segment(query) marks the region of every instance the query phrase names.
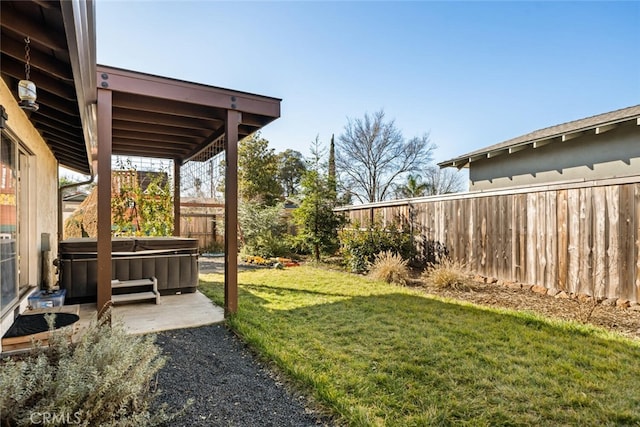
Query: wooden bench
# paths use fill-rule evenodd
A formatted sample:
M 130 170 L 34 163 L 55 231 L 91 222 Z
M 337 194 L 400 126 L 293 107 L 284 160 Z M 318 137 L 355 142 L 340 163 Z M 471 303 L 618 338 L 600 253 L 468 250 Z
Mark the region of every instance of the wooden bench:
M 112 280 L 111 285 L 112 289 L 118 289 L 127 288 L 131 290 L 131 292 L 120 294 L 116 294 L 112 295 L 111 300 L 113 304 L 150 300 L 155 300 L 155 304 L 160 304 L 160 294 L 158 290 L 158 283 L 156 277 L 151 277 L 151 278 L 121 281 L 119 280 Z

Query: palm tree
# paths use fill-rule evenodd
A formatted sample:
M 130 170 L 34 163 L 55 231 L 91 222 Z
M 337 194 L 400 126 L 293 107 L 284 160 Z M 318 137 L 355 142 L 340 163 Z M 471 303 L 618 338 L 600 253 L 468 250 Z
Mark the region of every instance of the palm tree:
M 428 191 L 430 187 L 429 183 L 422 182 L 422 177 L 418 175 L 408 175 L 407 182 L 403 185 L 399 186 L 396 190 L 396 192 L 399 198 L 411 198 L 424 196 Z

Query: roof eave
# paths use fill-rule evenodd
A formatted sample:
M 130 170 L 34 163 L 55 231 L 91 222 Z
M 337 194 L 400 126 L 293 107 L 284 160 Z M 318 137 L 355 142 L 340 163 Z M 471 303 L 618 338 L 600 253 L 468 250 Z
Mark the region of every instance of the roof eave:
M 61 8 L 71 63 L 74 78 L 74 82 L 85 142 L 85 146 L 89 167 L 90 174 L 95 175 L 94 166 L 92 161 L 93 153 L 97 146 L 97 124 L 96 105 L 97 101 L 96 82 L 96 53 L 95 8 L 93 0 L 82 1 L 78 0 L 61 1 Z
M 625 122 L 636 122 L 640 127 L 640 116 L 631 116 L 628 117 L 596 124 L 573 130 L 556 134 L 542 138 L 526 141 L 520 141 L 511 145 L 506 145 L 499 148 L 492 146 L 486 149 L 469 153 L 452 159 L 437 163 L 440 168 L 451 167 L 456 167 L 460 169 L 464 167 L 468 167 L 471 162 L 483 159 L 487 159 L 495 157 L 500 154 L 512 154 L 525 149 L 532 148 L 536 149 L 555 142 L 565 142 L 583 135 L 587 132 L 593 131 L 598 135 L 606 132 Z

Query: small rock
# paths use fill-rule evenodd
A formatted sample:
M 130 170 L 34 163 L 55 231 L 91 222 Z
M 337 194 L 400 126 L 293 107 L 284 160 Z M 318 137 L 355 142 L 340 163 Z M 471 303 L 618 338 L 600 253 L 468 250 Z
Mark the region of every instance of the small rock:
M 617 298 L 607 298 L 602 301 L 602 305 L 605 306 L 615 306 L 617 301 Z
M 579 293 L 577 296 L 577 299 L 581 302 L 590 302 L 592 299 L 592 297 L 586 294 Z
M 557 299 L 568 299 L 570 298 L 569 293 L 568 295 L 565 291 L 561 291 L 554 296 Z
M 515 289 L 519 290 L 522 289 L 522 285 L 519 283 L 510 282 L 505 285 L 510 289 Z
M 629 307 L 629 300 L 622 299 L 618 299 L 616 302 L 616 307 L 625 309 Z
M 544 287 L 539 285 L 535 285 L 530 288 L 530 289 L 532 292 L 543 295 L 547 294 L 548 289 Z
M 555 297 L 560 291 L 559 290 L 554 288 L 551 288 L 547 290 L 547 295 Z

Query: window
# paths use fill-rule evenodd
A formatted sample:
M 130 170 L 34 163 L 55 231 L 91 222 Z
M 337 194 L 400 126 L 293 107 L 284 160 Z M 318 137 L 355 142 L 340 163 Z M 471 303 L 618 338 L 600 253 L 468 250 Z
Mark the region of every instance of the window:
M 2 314 L 18 300 L 18 262 L 17 233 L 17 166 L 16 157 L 17 151 L 16 144 L 3 133 L 0 142 L 0 168 L 2 175 L 0 179 L 0 286 L 1 290 L 0 301 L 0 310 Z
M 0 290 L 0 314 L 4 314 L 14 306 L 22 292 L 29 288 L 29 227 L 30 223 L 29 212 L 29 160 L 30 156 L 7 132 L 2 131 L 0 142 Z

